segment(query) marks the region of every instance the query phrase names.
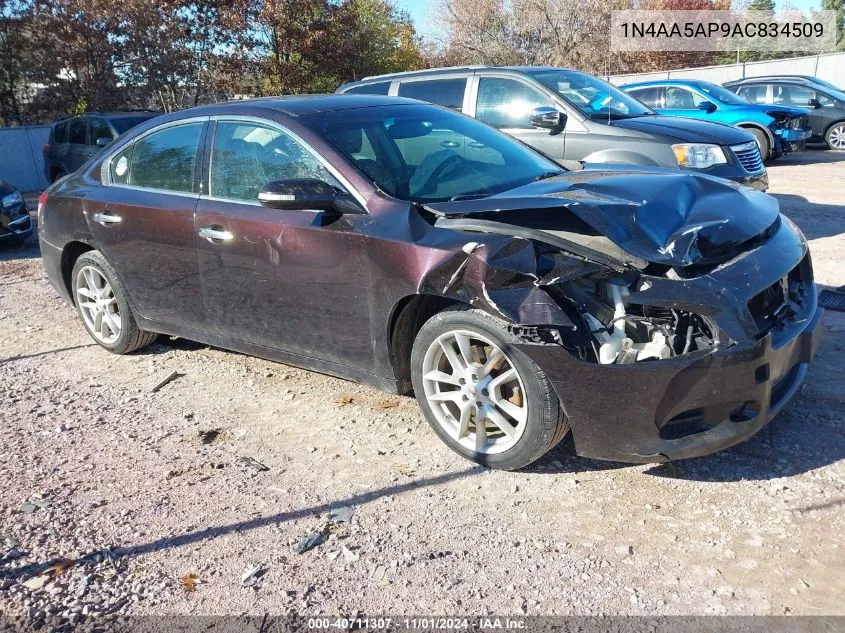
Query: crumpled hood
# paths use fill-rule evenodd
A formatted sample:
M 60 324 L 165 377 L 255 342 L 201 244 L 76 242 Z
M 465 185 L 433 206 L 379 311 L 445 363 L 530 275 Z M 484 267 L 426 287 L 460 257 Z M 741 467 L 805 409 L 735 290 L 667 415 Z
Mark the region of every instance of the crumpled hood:
M 714 122 L 688 118 L 663 115 L 654 115 L 615 120 L 611 121 L 612 126 L 640 132 L 668 137 L 678 142 L 711 143 L 721 145 L 734 145 L 754 141 L 755 137 L 747 131 L 735 127 Z
M 534 183 L 486 198 L 430 204 L 425 207 L 438 216 L 450 219 L 469 218 L 538 230 L 537 238 L 541 240 L 544 233 L 570 240 L 619 259 L 613 249 L 619 249 L 644 261 L 683 267 L 696 264 L 721 263 L 752 247 L 775 232 L 780 224 L 779 206 L 776 198 L 727 180 L 675 170 L 608 169 L 585 169 Z M 611 243 L 611 248 L 602 248 L 603 238 Z

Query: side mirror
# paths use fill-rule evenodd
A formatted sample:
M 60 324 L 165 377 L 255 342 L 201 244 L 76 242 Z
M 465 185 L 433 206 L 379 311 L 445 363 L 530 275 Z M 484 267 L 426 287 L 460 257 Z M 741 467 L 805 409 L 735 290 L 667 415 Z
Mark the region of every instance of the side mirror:
M 822 107 L 821 103 L 818 99 L 814 98 L 810 98 L 812 99 L 809 99 L 807 105 L 813 108 L 818 109 Z
M 99 147 L 104 147 L 108 145 L 112 142 L 113 138 L 102 137 L 96 139 L 95 144 Z
M 530 114 L 530 125 L 536 128 L 556 130 L 562 129 L 566 125 L 567 115 L 551 107 L 537 107 L 532 110 Z
M 299 178 L 283 180 L 271 181 L 264 185 L 257 196 L 263 207 L 285 210 L 332 211 L 342 214 L 347 213 L 362 213 L 361 209 L 357 202 L 349 195 L 339 192 L 333 187 L 322 180 L 310 178 Z
M 717 108 L 715 104 L 710 101 L 706 100 L 701 102 L 697 106 L 697 108 L 706 112 L 710 113 L 714 112 Z

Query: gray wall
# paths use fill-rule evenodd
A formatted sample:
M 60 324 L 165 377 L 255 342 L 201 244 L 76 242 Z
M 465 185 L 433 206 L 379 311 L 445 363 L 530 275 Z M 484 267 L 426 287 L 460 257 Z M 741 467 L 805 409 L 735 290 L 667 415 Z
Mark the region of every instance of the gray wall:
M 657 72 L 619 75 L 613 75 L 607 78 L 612 84 L 619 85 L 643 81 L 670 79 L 699 79 L 721 84 L 725 82 L 746 77 L 793 74 L 815 76 L 840 87 L 845 86 L 845 52 L 824 55 L 810 56 L 760 62 L 679 69 Z
M 18 127 L 0 128 L 0 179 L 8 182 L 14 185 L 23 192 L 40 191 L 47 187 L 48 183 L 44 174 L 44 164 L 42 150 L 43 145 L 47 143 L 49 136 L 50 126 L 29 126 L 27 127 Z

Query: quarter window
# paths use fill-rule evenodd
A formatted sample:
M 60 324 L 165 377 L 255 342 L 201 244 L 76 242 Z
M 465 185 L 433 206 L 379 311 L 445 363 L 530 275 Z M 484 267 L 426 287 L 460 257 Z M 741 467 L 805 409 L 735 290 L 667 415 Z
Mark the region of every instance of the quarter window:
M 405 82 L 399 85 L 398 96 L 416 99 L 447 107 L 458 111 L 462 111 L 464 96 L 467 79 L 445 79 Z
M 68 134 L 68 143 L 75 144 L 83 145 L 87 144 L 86 133 L 86 122 L 82 119 L 77 119 L 70 122 Z
M 526 129 L 531 129 L 530 120 L 531 111 L 536 108 L 546 106 L 554 107 L 550 101 L 542 92 L 523 83 L 511 79 L 482 77 L 479 82 L 476 118 L 498 128 L 511 129 L 517 128 Z
M 131 159 L 127 158 L 129 172 L 128 183 L 133 186 L 180 192 L 196 192 L 195 180 L 198 148 L 204 123 L 193 123 L 166 128 L 142 138 L 134 144 Z M 121 153 L 112 159 L 113 174 L 121 178 Z
M 345 93 L 356 94 L 387 95 L 389 92 L 391 82 L 379 82 L 376 83 L 361 85 L 353 87 L 345 91 Z
M 210 196 L 241 201 L 257 202 L 260 189 L 270 181 L 300 178 L 315 178 L 339 187 L 339 183 L 321 163 L 297 141 L 278 129 L 254 123 L 227 121 L 219 121 L 216 126 L 211 160 L 210 179 Z

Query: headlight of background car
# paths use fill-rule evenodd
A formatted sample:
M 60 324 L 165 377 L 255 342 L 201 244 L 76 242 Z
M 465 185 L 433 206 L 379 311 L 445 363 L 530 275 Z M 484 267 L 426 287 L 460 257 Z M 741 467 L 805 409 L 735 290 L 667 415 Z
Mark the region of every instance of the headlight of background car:
M 689 144 L 677 144 L 672 146 L 672 148 L 679 166 L 688 168 L 701 169 L 707 168 L 714 165 L 727 163 L 725 155 L 721 147 L 717 145 L 691 143 Z
M 22 197 L 19 191 L 16 190 L 9 194 L 8 194 L 2 198 L 2 207 L 5 209 L 21 205 Z

